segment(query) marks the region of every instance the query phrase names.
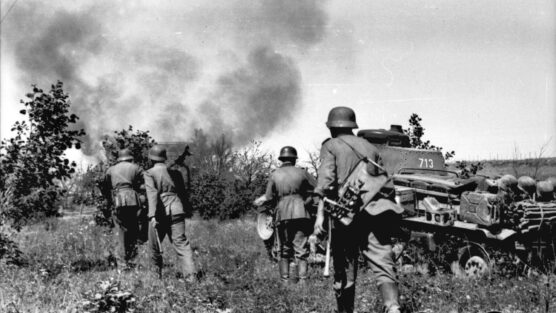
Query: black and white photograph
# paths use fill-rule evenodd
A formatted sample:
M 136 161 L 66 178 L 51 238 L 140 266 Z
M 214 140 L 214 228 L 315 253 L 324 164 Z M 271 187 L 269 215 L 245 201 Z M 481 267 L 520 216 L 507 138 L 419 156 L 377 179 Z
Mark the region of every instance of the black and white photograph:
M 184 0 L 0 0 L 0 312 L 129 313 L 170 312 L 223 313 L 547 313 L 556 312 L 556 2 L 549 0 L 351 0 Z

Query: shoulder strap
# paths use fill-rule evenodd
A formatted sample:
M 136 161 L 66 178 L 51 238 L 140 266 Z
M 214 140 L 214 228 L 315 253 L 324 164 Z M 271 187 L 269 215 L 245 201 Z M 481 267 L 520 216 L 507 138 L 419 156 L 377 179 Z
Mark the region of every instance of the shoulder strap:
M 371 163 L 382 171 L 385 172 L 387 172 L 386 171 L 383 166 L 380 165 L 373 160 L 372 160 L 365 156 L 356 149 L 346 141 L 340 137 L 336 137 L 353 150 L 357 156 L 360 160 L 365 160 Z

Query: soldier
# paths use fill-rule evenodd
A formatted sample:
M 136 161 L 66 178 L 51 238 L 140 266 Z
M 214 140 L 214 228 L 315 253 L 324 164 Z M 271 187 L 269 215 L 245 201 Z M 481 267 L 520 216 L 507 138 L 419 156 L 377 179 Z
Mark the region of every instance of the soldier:
M 131 261 L 137 256 L 137 242 L 139 234 L 139 217 L 141 213 L 141 203 L 139 197 L 139 189 L 143 181 L 143 170 L 137 165 L 132 163 L 133 158 L 129 149 L 121 149 L 118 154 L 118 163 L 108 169 L 105 178 L 105 187 L 108 192 L 107 197 L 112 201 L 114 212 L 113 217 L 114 223 L 118 230 L 118 251 L 117 256 L 119 265 L 126 264 L 125 270 L 135 266 Z
M 191 213 L 192 209 L 190 200 L 191 182 L 191 174 L 189 166 L 185 162 L 186 158 L 192 155 L 189 150 L 189 146 L 186 146 L 184 150 L 180 156 L 170 165 L 169 169 L 174 169 L 180 172 L 184 180 L 185 192 L 181 198 L 182 204 L 187 217 Z
M 308 243 L 308 238 L 312 231 L 311 226 L 310 214 L 305 207 L 306 201 L 312 199 L 309 197 L 316 184 L 314 178 L 306 171 L 300 168 L 295 167 L 297 157 L 297 153 L 296 149 L 290 146 L 286 146 L 281 149 L 280 154 L 278 159 L 282 162 L 281 167 L 272 173 L 269 179 L 265 196 L 260 198 L 255 201 L 255 205 L 261 205 L 265 202 L 274 200 L 276 204 L 275 220 L 277 227 L 280 244 L 280 252 L 279 271 L 282 282 L 285 284 L 289 281 L 290 263 L 294 257 L 297 267 L 297 275 L 301 283 L 304 283 L 307 277 L 307 258 L 309 254 Z
M 384 312 L 393 313 L 400 312 L 396 274 L 391 241 L 394 225 L 398 216 L 403 210 L 392 202 L 394 195 L 392 191 L 387 199 L 382 198 L 370 203 L 381 214 L 371 216 L 365 209 L 357 213 L 352 223 L 346 226 L 337 220 L 333 220 L 332 238 L 331 247 L 333 252 L 334 282 L 333 286 L 337 300 L 338 312 L 353 312 L 354 308 L 355 287 L 359 252 L 361 249 L 372 270 L 383 299 Z M 321 164 L 318 170 L 318 183 L 315 192 L 321 196 L 335 199 L 338 195 L 338 189 L 344 182 L 350 173 L 361 159 L 361 155 L 380 163 L 380 159 L 376 148 L 364 139 L 353 135 L 352 129 L 358 128 L 353 110 L 346 107 L 336 107 L 330 111 L 326 125 L 330 130 L 332 138 L 325 141 L 322 146 L 320 153 Z M 324 206 L 321 199 L 315 224 L 315 234 L 323 233 L 324 213 Z
M 191 282 L 195 281 L 197 273 L 193 258 L 193 252 L 191 248 L 190 243 L 185 233 L 185 213 L 183 205 L 183 200 L 187 195 L 187 191 L 185 185 L 185 179 L 179 171 L 170 169 L 165 165 L 166 157 L 166 149 L 159 145 L 154 145 L 149 152 L 149 159 L 154 163 L 152 168 L 144 172 L 145 187 L 147 194 L 148 203 L 149 233 L 149 245 L 154 265 L 158 268 L 159 277 L 161 277 L 163 263 L 160 244 L 167 234 L 177 254 L 181 269 L 186 281 Z

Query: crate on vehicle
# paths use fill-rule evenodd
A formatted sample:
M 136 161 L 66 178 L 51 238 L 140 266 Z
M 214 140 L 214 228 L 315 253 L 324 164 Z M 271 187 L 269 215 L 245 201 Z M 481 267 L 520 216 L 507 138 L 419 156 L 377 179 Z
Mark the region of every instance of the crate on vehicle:
M 464 221 L 486 226 L 491 226 L 500 223 L 500 212 L 502 204 L 500 198 L 495 194 L 477 191 L 467 191 L 462 194 L 460 205 L 459 218 Z
M 406 212 L 414 214 L 416 211 L 416 206 L 417 200 L 415 191 L 411 188 L 405 187 L 401 187 L 395 186 L 395 200 L 397 204 L 403 208 Z
M 425 215 L 426 221 L 436 224 L 440 226 L 452 226 L 455 221 L 456 210 L 448 207 L 447 207 L 442 204 L 436 199 L 432 197 L 426 197 L 421 201 L 422 205 L 425 209 Z

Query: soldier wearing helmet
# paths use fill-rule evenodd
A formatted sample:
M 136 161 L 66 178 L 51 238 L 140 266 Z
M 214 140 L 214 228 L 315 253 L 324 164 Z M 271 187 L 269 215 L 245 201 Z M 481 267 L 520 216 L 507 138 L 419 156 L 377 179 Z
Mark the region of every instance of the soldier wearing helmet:
M 159 277 L 162 273 L 162 256 L 160 244 L 167 234 L 178 256 L 179 265 L 186 281 L 191 282 L 197 280 L 197 272 L 190 243 L 185 233 L 185 211 L 183 205 L 183 200 L 187 195 L 185 180 L 181 173 L 177 170 L 169 169 L 165 163 L 166 159 L 166 150 L 163 146 L 155 145 L 149 150 L 149 159 L 153 162 L 153 166 L 144 173 L 145 186 L 147 194 L 148 205 L 149 231 L 149 245 L 151 252 L 153 264 L 158 268 Z
M 312 223 L 305 203 L 311 200 L 310 196 L 316 184 L 315 180 L 306 170 L 295 167 L 297 156 L 297 150 L 290 146 L 285 146 L 280 151 L 279 159 L 282 163 L 280 167 L 272 173 L 269 179 L 265 195 L 255 201 L 255 205 L 260 205 L 272 201 L 276 203 L 275 215 L 280 245 L 279 275 L 284 285 L 289 281 L 290 261 L 295 260 L 297 267 L 297 275 L 301 283 L 305 283 L 308 268 L 307 259 L 309 254 L 308 243 L 308 238 L 312 231 Z
M 140 187 L 143 183 L 143 170 L 136 164 L 132 163 L 133 159 L 130 149 L 123 149 L 118 152 L 117 163 L 109 168 L 106 173 L 104 182 L 105 190 L 109 192 L 107 197 L 111 200 L 114 212 L 113 215 L 113 221 L 118 230 L 118 251 L 116 255 L 119 267 L 125 265 L 124 269 L 129 269 L 134 266 L 133 261 L 137 254 L 137 242 L 139 234 L 139 218 L 141 214 L 141 203 L 139 197 L 139 191 Z
M 336 220 L 333 221 L 331 248 L 333 252 L 334 278 L 334 288 L 339 312 L 353 312 L 358 258 L 360 250 L 369 263 L 374 274 L 377 284 L 382 296 L 385 312 L 392 313 L 399 313 L 397 278 L 395 272 L 391 239 L 393 224 L 399 220 L 399 213 L 404 210 L 394 204 L 393 185 L 387 185 L 386 196 L 381 196 L 373 203 L 379 213 L 372 216 L 363 209 L 356 214 L 352 223 L 347 226 Z M 335 199 L 338 195 L 338 190 L 363 156 L 380 164 L 380 159 L 377 149 L 370 143 L 364 139 L 353 135 L 352 129 L 358 128 L 354 111 L 347 107 L 335 107 L 330 111 L 326 125 L 330 131 L 332 138 L 324 141 L 320 153 L 321 164 L 318 170 L 318 182 L 315 191 L 319 196 Z M 314 228 L 317 234 L 323 232 L 324 214 L 324 205 L 321 199 Z
M 539 201 L 544 202 L 548 202 L 554 200 L 554 188 L 553 183 L 547 180 L 545 181 L 541 181 L 537 183 L 536 188 L 536 200 Z
M 518 200 L 518 196 L 520 192 L 518 188 L 518 181 L 516 177 L 510 174 L 506 174 L 501 177 L 497 180 L 498 193 L 505 203 L 508 205 Z
M 519 189 L 521 193 L 521 197 L 524 199 L 533 199 L 534 195 L 536 191 L 536 182 L 532 177 L 526 176 L 522 176 L 518 178 L 518 189 Z

